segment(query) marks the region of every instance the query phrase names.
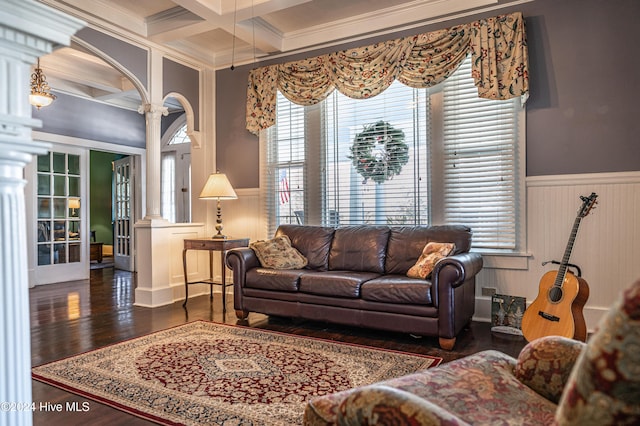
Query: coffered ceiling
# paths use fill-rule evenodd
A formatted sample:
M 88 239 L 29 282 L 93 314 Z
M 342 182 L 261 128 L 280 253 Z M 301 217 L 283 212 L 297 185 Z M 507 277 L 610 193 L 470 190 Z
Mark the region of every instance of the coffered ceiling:
M 175 52 L 186 58 L 218 69 L 248 63 L 269 57 L 279 56 L 364 38 L 370 36 L 416 26 L 498 4 L 499 0 L 38 0 L 44 3 L 81 18 L 96 28 L 105 28 L 117 34 L 129 34 Z M 41 59 L 41 64 L 54 91 L 86 97 L 130 108 L 140 104 L 129 81 L 104 62 L 77 46 L 64 47 Z

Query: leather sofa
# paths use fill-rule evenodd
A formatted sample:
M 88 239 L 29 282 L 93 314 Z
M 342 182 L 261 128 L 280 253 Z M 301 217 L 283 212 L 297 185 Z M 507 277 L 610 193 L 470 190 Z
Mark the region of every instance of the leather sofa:
M 226 264 L 233 271 L 234 287 L 234 308 L 239 319 L 246 319 L 250 312 L 313 320 L 427 336 L 438 337 L 440 346 L 448 350 L 453 348 L 458 333 L 471 321 L 475 307 L 475 277 L 483 265 L 481 254 L 470 252 L 472 233 L 467 226 L 415 226 L 411 227 L 361 226 L 328 227 L 296 225 L 280 225 L 275 236 L 287 235 L 292 244 L 309 262 L 303 269 L 264 269 L 252 248 L 233 249 L 227 252 Z M 452 254 L 436 263 L 433 273 L 425 279 L 407 277 L 407 272 L 416 262 L 427 242 L 446 242 L 456 244 Z

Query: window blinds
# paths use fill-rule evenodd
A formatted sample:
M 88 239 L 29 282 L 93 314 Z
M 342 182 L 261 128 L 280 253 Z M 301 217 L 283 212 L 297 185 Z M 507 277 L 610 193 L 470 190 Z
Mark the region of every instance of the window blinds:
M 516 248 L 516 209 L 517 205 L 516 140 L 518 133 L 516 116 L 517 100 L 495 101 L 478 98 L 477 91 L 470 76 L 471 64 L 468 58 L 453 76 L 445 81 L 443 92 L 443 181 L 445 222 L 469 225 L 473 231 L 473 246 L 479 248 L 512 249 Z
M 305 108 L 290 102 L 280 93 L 278 93 L 278 108 L 275 126 L 268 130 L 267 135 L 268 141 L 265 154 L 266 165 L 263 169 L 263 178 L 268 216 L 268 235 L 273 235 L 279 224 L 304 224 L 305 198 L 305 179 L 307 158 L 306 153 Z
M 395 81 L 383 94 L 364 100 L 354 100 L 336 91 L 324 103 L 323 127 L 325 142 L 324 202 L 326 215 L 323 223 L 346 225 L 351 224 L 402 225 L 426 224 L 428 220 L 427 195 L 427 98 L 425 90 L 413 89 Z

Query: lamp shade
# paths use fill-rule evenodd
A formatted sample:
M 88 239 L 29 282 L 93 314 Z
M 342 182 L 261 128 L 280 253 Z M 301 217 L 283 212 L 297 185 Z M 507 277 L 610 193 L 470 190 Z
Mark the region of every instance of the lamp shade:
M 72 209 L 76 209 L 80 208 L 80 199 L 76 198 L 69 198 L 68 203 L 69 208 Z
M 208 178 L 199 196 L 200 199 L 215 199 L 219 200 L 230 199 L 237 199 L 237 196 L 225 174 L 221 173 L 213 173 Z
M 47 93 L 43 93 L 35 92 L 29 95 L 29 102 L 33 105 L 40 109 L 41 107 L 45 107 L 51 104 L 55 98 L 53 94 Z

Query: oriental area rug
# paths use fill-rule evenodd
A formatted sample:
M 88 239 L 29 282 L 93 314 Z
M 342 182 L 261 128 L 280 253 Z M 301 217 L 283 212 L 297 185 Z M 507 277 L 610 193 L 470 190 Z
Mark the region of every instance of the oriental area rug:
M 32 374 L 35 379 L 163 425 L 301 425 L 306 401 L 315 397 L 411 373 L 438 365 L 442 358 L 418 355 L 256 329 L 201 321 L 197 321 L 33 368 Z

